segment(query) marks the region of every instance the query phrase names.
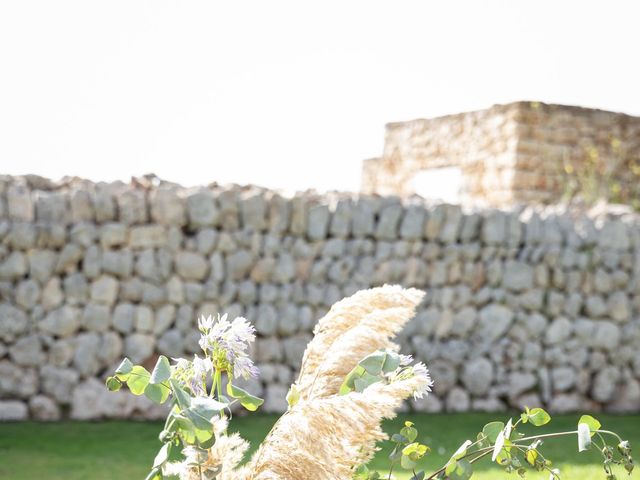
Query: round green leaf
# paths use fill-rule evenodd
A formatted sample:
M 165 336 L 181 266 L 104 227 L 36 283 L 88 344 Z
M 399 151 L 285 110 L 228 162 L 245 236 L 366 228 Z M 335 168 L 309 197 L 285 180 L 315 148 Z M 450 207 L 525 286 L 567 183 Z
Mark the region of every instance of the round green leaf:
M 528 416 L 529 422 L 535 426 L 541 426 L 546 424 L 550 422 L 551 418 L 549 414 L 542 408 L 535 408 L 528 411 Z
M 143 394 L 148 384 L 149 384 L 150 374 L 144 367 L 140 366 L 134 366 L 131 371 L 127 380 L 127 384 L 130 390 L 133 394 L 138 396 Z

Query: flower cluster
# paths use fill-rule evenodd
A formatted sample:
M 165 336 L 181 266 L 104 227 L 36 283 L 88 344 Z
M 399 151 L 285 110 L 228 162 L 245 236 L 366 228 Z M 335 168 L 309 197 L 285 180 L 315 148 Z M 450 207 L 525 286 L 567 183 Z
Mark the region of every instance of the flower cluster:
M 229 321 L 227 313 L 222 316 L 218 314 L 215 318 L 211 316 L 201 317 L 198 321 L 198 327 L 202 335 L 199 343 L 205 354 L 211 358 L 215 369 L 231 374 L 236 378 L 242 377 L 246 379 L 258 377 L 259 371 L 247 353 L 248 347 L 255 339 L 255 329 L 244 317 L 236 317 L 233 321 Z
M 415 359 L 410 355 L 399 354 L 399 367 L 387 374 L 387 378 L 390 383 L 394 381 L 415 377 L 418 381 L 418 386 L 414 391 L 413 395 L 414 399 L 420 399 L 430 393 L 433 383 L 426 365 L 422 362 L 411 365 Z

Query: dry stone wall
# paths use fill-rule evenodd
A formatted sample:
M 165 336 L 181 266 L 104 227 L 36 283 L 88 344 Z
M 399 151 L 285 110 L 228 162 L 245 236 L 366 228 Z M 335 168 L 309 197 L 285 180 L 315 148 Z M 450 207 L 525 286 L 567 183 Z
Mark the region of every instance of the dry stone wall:
M 102 381 L 124 355 L 152 367 L 157 355 L 188 356 L 197 351 L 196 317 L 221 311 L 245 316 L 255 323 L 259 334 L 253 353 L 263 376 L 248 387 L 266 398 L 264 411 L 283 411 L 286 396 L 315 323 L 334 302 L 361 289 L 390 282 L 419 287 L 429 292 L 417 315 L 400 336 L 403 349 L 428 363 L 435 381 L 435 394 L 407 406 L 419 411 L 501 410 L 522 405 L 543 405 L 556 412 L 579 409 L 640 412 L 640 222 L 634 214 L 611 212 L 592 218 L 550 208 L 509 212 L 489 209 L 466 212 L 454 205 L 426 205 L 422 199 L 305 193 L 289 198 L 256 187 L 216 186 L 188 189 L 152 178 L 110 184 L 71 180 L 55 183 L 39 177 L 0 177 L 0 419 L 162 417 L 163 410 L 125 392 L 107 393 Z

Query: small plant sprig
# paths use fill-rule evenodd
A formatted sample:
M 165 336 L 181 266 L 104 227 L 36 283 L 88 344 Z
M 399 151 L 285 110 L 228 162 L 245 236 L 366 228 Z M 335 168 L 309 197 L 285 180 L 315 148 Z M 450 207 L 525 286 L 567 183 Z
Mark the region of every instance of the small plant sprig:
M 255 411 L 262 404 L 263 400 L 234 385 L 232 379 L 241 377 L 247 379 L 257 377 L 258 371 L 245 351 L 255 338 L 255 330 L 246 319 L 239 317 L 229 322 L 227 315 L 215 317 L 200 318 L 197 323 L 202 337 L 199 343 L 205 357 L 194 356 L 193 360 L 175 359 L 173 366 L 165 356 L 160 356 L 152 373 L 125 358 L 112 376 L 107 378 L 106 385 L 110 391 L 119 391 L 125 383 L 134 395 L 143 395 L 160 405 L 171 399 L 171 409 L 159 438 L 163 445 L 156 456 L 146 480 L 162 480 L 169 466 L 187 469 L 197 469 L 197 474 L 200 479 L 216 478 L 221 466 L 210 461 L 208 451 L 222 435 L 226 435 L 227 422 L 225 413 L 234 402 L 239 402 L 246 410 Z M 183 458 L 182 462 L 171 465 L 169 461 L 180 447 Z M 223 379 L 226 380 L 226 388 L 223 393 Z
M 541 453 L 540 448 L 544 441 L 551 438 L 573 435 L 577 436 L 579 453 L 594 448 L 602 454 L 605 480 L 616 480 L 617 476 L 613 472 L 613 465 L 621 465 L 630 476 L 634 468 L 630 443 L 611 431 L 601 429 L 600 421 L 589 415 L 583 415 L 578 422 L 577 430 L 528 436 L 517 429 L 528 423 L 536 428 L 551 422 L 551 416 L 542 408 L 524 409 L 516 423 L 510 418 L 507 423 L 497 421 L 486 424 L 473 442 L 469 440 L 465 441 L 450 458 L 446 464 L 431 474 L 427 474 L 424 470 L 416 470 L 417 462 L 431 449 L 415 441 L 419 433 L 411 422 L 406 422 L 402 429 L 391 437 L 394 447 L 390 455 L 390 466 L 388 476 L 382 476 L 377 472 L 371 472 L 365 465 L 358 468 L 353 477 L 357 480 L 366 480 L 391 479 L 394 468 L 399 464 L 404 469 L 412 472 L 411 480 L 467 480 L 473 476 L 473 464 L 488 456 L 508 473 L 516 473 L 523 479 L 528 470 L 548 471 L 550 480 L 560 480 L 560 471 L 552 466 L 552 462 Z M 609 445 L 605 439 L 614 439 L 614 445 Z

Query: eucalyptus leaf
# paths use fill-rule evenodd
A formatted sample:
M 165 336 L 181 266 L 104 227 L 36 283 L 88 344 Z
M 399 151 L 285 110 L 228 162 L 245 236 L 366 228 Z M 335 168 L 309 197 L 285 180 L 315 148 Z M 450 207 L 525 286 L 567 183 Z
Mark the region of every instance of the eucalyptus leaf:
M 373 353 L 367 356 L 359 362 L 359 365 L 363 367 L 369 374 L 374 375 L 381 375 L 383 365 L 384 365 L 387 354 L 385 351 L 381 350 Z
M 132 363 L 128 358 L 124 358 L 120 364 L 115 370 L 115 374 L 120 380 L 125 381 L 127 380 L 129 374 L 132 370 L 134 365 Z
M 122 385 L 121 381 L 117 378 L 115 377 L 108 377 L 105 383 L 109 391 L 118 391 L 121 389 Z
M 496 421 L 488 423 L 484 426 L 482 431 L 491 443 L 495 443 L 499 433 L 503 430 L 505 426 L 503 422 Z
M 226 391 L 227 389 L 227 394 L 234 398 L 238 399 L 243 407 L 250 411 L 256 411 L 264 402 L 264 400 L 256 396 L 250 394 L 250 393 L 239 387 L 235 386 L 230 382 L 228 381 Z
M 169 360 L 165 356 L 161 355 L 158 359 L 154 369 L 151 374 L 150 381 L 151 384 L 160 384 L 167 381 L 171 376 L 171 372 Z
M 157 404 L 161 404 L 165 402 L 168 398 L 170 393 L 170 389 L 164 384 L 155 384 L 149 383 L 146 387 L 144 391 L 145 396 Z
M 161 448 L 156 456 L 154 460 L 153 467 L 154 469 L 162 466 L 168 460 L 171 448 L 171 443 L 165 443 Z
M 597 431 L 601 428 L 601 424 L 598 420 L 593 417 L 589 415 L 584 415 L 579 419 L 578 425 L 582 424 L 586 424 L 588 426 L 590 433 L 591 438 L 595 433 Z
M 550 422 L 551 418 L 549 414 L 542 408 L 533 408 L 528 412 L 528 416 L 529 422 L 535 426 L 542 426 Z
M 139 396 L 143 394 L 148 384 L 149 384 L 150 374 L 144 367 L 136 365 L 132 368 L 127 380 L 127 384 L 131 392 L 135 395 Z

